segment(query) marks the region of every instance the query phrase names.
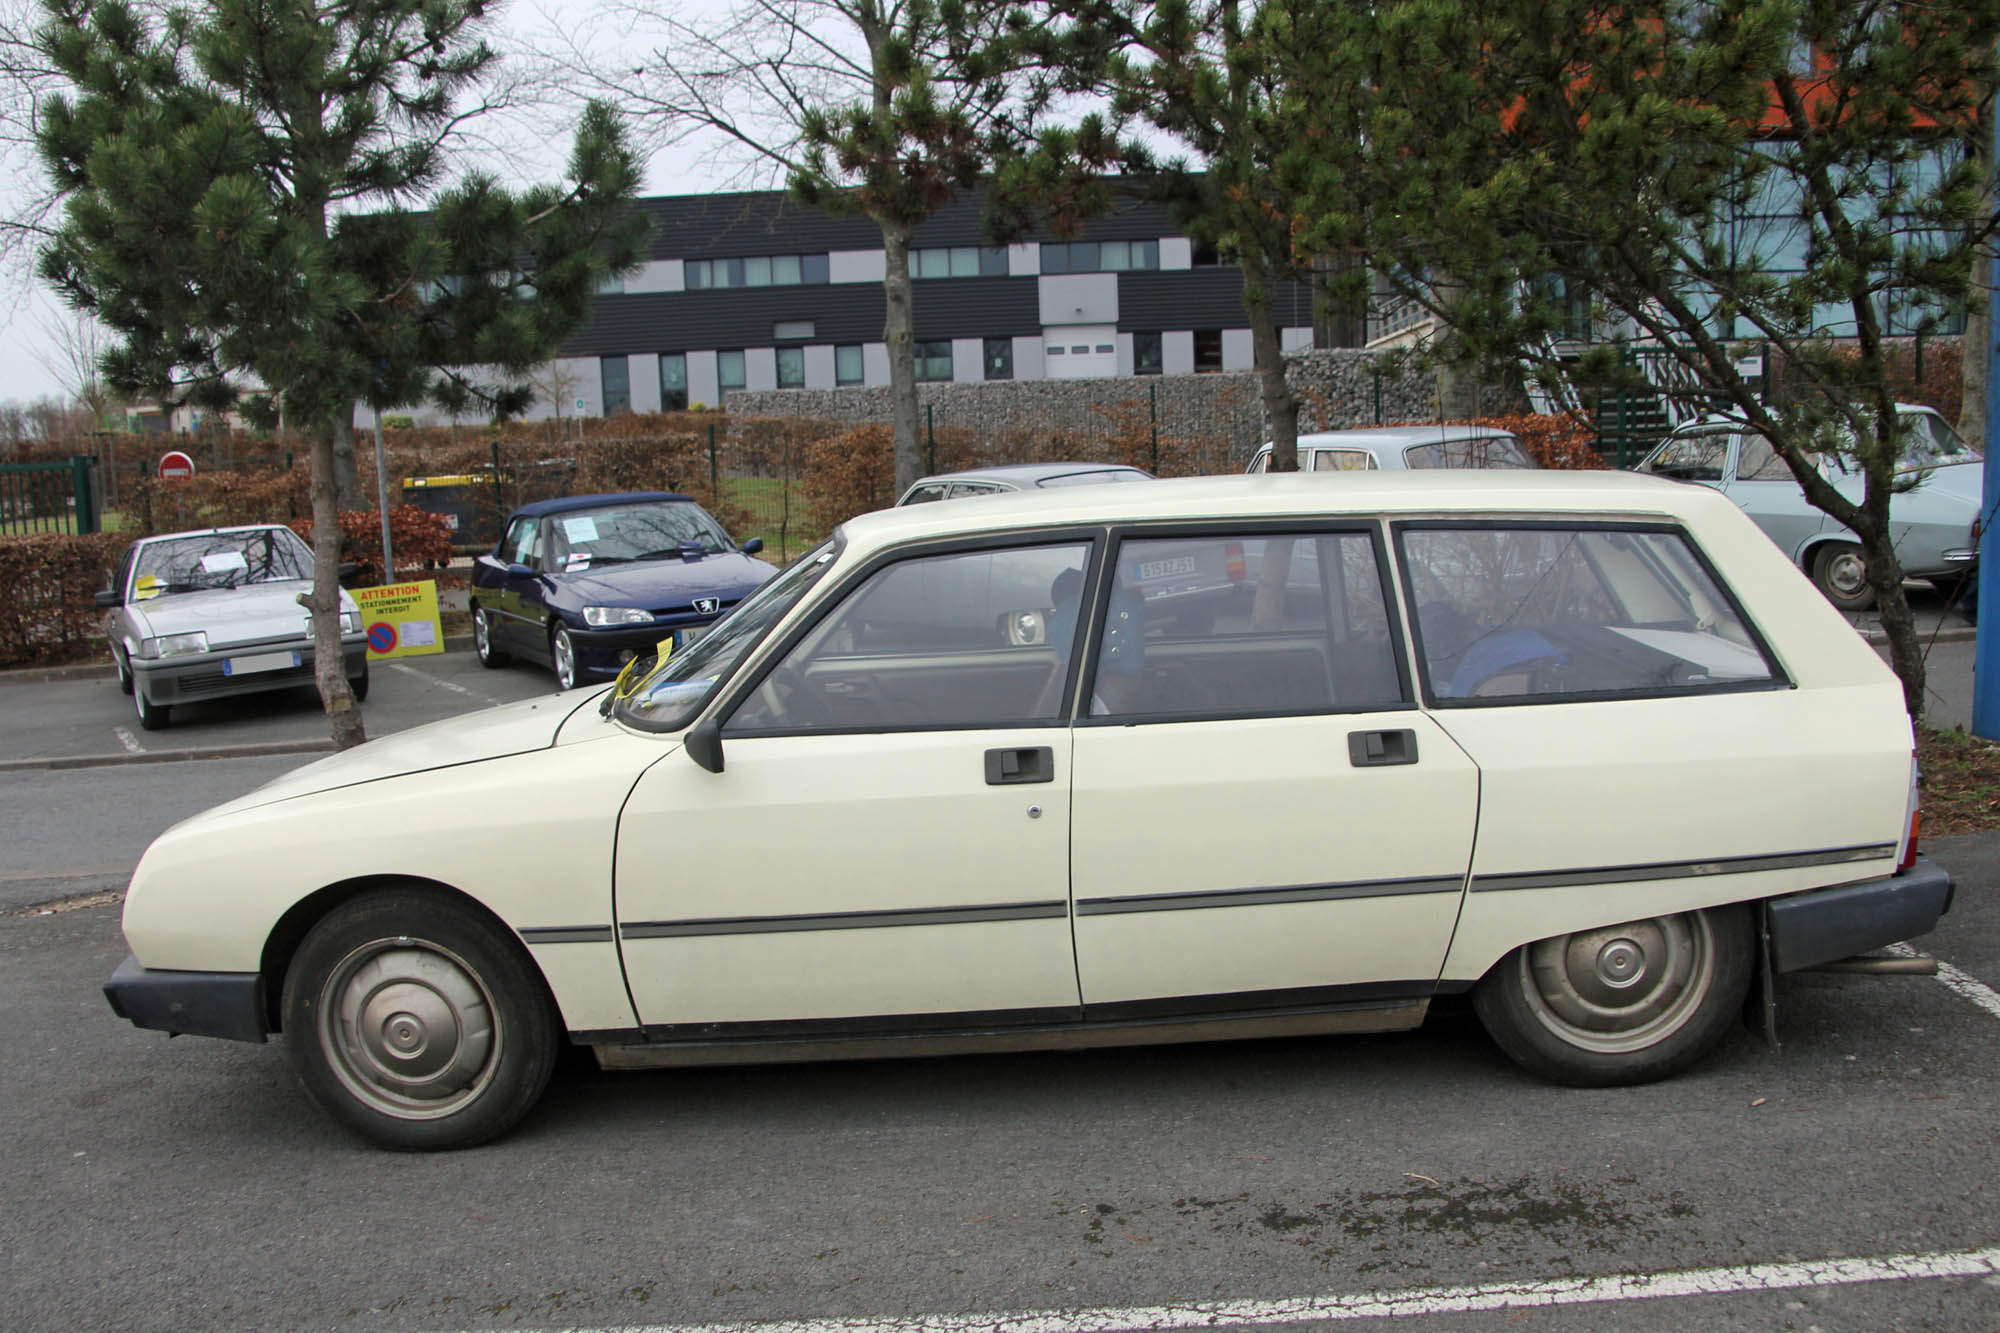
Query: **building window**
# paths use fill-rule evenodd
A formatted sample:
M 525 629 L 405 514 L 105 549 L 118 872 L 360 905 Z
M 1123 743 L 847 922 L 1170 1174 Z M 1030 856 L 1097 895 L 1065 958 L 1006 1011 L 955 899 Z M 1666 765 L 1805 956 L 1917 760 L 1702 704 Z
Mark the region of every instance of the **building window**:
M 1047 243 L 1041 246 L 1041 271 L 1045 274 L 1112 272 L 1160 269 L 1158 240 L 1093 242 Z
M 1193 350 L 1194 370 L 1198 373 L 1219 373 L 1223 368 L 1222 345 L 1222 334 L 1220 330 L 1198 330 L 1193 332 Z
M 949 340 L 915 343 L 916 378 L 921 382 L 950 381 L 953 377 L 952 347 Z
M 815 322 L 810 320 L 797 320 L 795 321 L 781 321 L 774 324 L 773 329 L 774 341 L 810 341 L 815 335 Z
M 805 388 L 804 348 L 793 346 L 777 348 L 776 353 L 776 383 L 779 388 Z
M 983 371 L 985 381 L 1009 380 L 1014 377 L 1013 360 L 1013 347 L 1011 338 L 986 338 L 983 344 Z
M 1006 276 L 1008 272 L 1006 247 L 969 247 L 961 247 L 916 249 L 910 253 L 910 270 L 913 278 L 929 279 L 980 276 Z
M 865 380 L 863 348 L 858 345 L 844 345 L 835 347 L 835 383 L 842 386 L 863 384 Z
M 725 401 L 730 391 L 741 391 L 747 386 L 745 353 L 740 350 L 717 352 L 717 366 L 719 399 Z
M 629 361 L 623 355 L 600 358 L 601 392 L 603 415 L 607 417 L 630 411 Z
M 613 273 L 606 275 L 600 279 L 597 289 L 597 294 L 602 295 L 623 294 L 625 290 L 625 277 L 621 274 Z
M 688 406 L 688 390 L 686 357 L 684 353 L 660 354 L 659 363 L 659 373 L 662 411 L 685 411 Z
M 1196 239 L 1191 244 L 1191 263 L 1193 267 L 1211 267 L 1220 266 L 1223 262 L 1217 247 L 1213 242 Z
M 829 281 L 829 263 L 827 253 L 684 261 L 684 285 L 689 290 L 772 286 L 823 285 Z
M 1139 375 L 1157 375 L 1163 373 L 1163 335 L 1159 332 L 1139 332 L 1133 334 L 1134 360 L 1134 374 Z

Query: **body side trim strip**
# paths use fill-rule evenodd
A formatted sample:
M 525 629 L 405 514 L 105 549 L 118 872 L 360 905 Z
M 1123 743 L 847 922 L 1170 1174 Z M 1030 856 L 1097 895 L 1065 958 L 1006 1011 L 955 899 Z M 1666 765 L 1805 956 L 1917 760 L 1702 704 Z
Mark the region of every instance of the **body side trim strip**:
M 527 944 L 582 943 L 600 943 L 614 941 L 614 930 L 610 925 L 592 925 L 584 926 L 521 927 L 518 932 Z
M 1084 916 L 1192 909 L 1253 906 L 1402 895 L 1461 892 L 1465 884 L 1465 877 L 1455 875 L 1376 881 L 1249 888 L 1173 894 L 1169 893 L 1083 899 L 1077 902 L 1077 915 Z
M 1754 873 L 1769 870 L 1859 862 L 1893 857 L 1897 846 L 1893 842 L 1803 852 L 1714 858 L 1707 860 L 1474 876 L 1473 892 L 1486 892 Z
M 779 916 L 700 919 L 627 923 L 620 928 L 620 935 L 627 940 L 704 936 L 1018 921 L 1067 918 L 1069 908 L 1065 900 L 1049 900 L 985 906 L 916 908 Z

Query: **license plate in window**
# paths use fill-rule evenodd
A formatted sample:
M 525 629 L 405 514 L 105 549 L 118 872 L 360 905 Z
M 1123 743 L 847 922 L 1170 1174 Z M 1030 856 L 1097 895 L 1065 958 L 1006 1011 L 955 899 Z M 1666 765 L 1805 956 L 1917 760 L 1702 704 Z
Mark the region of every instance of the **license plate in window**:
M 296 652 L 280 652 L 234 657 L 224 660 L 223 669 L 224 676 L 236 676 L 268 671 L 296 668 L 300 663 L 300 654 Z
M 1195 573 L 1196 561 L 1192 555 L 1142 562 L 1135 569 L 1141 582 Z

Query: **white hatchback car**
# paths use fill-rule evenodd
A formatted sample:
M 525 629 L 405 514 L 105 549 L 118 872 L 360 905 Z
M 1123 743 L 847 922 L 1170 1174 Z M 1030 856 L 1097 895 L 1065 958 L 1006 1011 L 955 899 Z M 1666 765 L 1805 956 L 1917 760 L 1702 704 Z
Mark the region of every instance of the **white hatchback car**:
M 534 1105 L 565 1042 L 589 1045 L 608 1068 L 853 1057 L 1412 1029 L 1436 996 L 1467 992 L 1498 1043 L 1530 1070 L 1577 1085 L 1641 1082 L 1683 1070 L 1724 1038 L 1759 980 L 1926 932 L 1949 906 L 1951 879 L 1915 853 L 1912 735 L 1897 680 L 1735 505 L 1711 491 L 1628 474 L 1535 472 L 1214 478 L 1079 488 L 864 514 L 752 595 L 695 645 L 641 660 L 617 684 L 416 729 L 310 765 L 163 833 L 135 871 L 124 910 L 131 956 L 105 986 L 114 1010 L 141 1027 L 259 1041 L 279 1031 L 309 1093 L 358 1132 L 393 1148 L 454 1147 L 499 1135 Z M 1195 546 L 1241 577 L 1226 606 L 1191 620 L 1148 593 L 1144 571 Z
M 248 525 L 157 535 L 133 543 L 120 558 L 111 588 L 96 595 L 108 612 L 104 628 L 121 689 L 133 697 L 140 726 L 151 731 L 168 726 L 175 704 L 309 685 L 314 681 L 314 648 L 309 617 L 297 599 L 312 586 L 312 551 L 291 529 L 278 525 Z M 345 591 L 340 593 L 343 668 L 357 699 L 366 698 L 368 683 L 367 644 L 358 607 Z

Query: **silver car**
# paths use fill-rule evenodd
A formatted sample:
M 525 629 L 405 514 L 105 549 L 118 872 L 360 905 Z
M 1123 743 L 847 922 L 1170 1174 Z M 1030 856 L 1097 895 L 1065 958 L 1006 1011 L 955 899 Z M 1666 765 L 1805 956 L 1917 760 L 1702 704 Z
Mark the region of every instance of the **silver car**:
M 1810 504 L 1795 477 L 1767 440 L 1733 417 L 1717 415 L 1683 425 L 1640 464 L 1638 470 L 1711 486 L 1735 501 L 1836 606 L 1847 612 L 1866 610 L 1875 598 L 1867 585 L 1861 545 L 1853 532 Z M 1983 458 L 1934 409 L 1917 404 L 1899 404 L 1897 411 L 1909 429 L 1902 470 L 1917 475 L 1915 489 L 1893 496 L 1891 511 L 1896 556 L 1907 577 L 1931 580 L 1949 593 L 1976 567 L 1978 541 L 1973 529 L 1982 508 Z M 1865 489 L 1863 476 L 1830 454 L 1820 460 L 1820 472 L 1844 495 L 1859 503 Z
M 1151 480 L 1153 475 L 1140 469 L 1122 465 L 1076 462 L 1004 464 L 1002 465 L 926 477 L 913 484 L 897 502 L 897 507 L 940 500 L 1081 485 Z
M 150 731 L 168 726 L 174 704 L 312 684 L 314 655 L 309 616 L 297 599 L 311 587 L 312 551 L 291 529 L 276 525 L 255 525 L 158 535 L 135 542 L 120 559 L 113 587 L 96 595 L 109 612 L 104 626 L 122 691 L 133 696 L 140 725 Z M 344 591 L 340 595 L 343 667 L 357 698 L 364 698 L 368 687 L 367 644 L 358 607 Z
M 1297 440 L 1299 472 L 1423 469 L 1500 468 L 1517 469 L 1537 467 L 1512 434 L 1498 428 L 1456 424 L 1362 428 L 1299 434 Z M 1269 471 L 1271 445 L 1262 445 L 1246 470 L 1252 474 Z

